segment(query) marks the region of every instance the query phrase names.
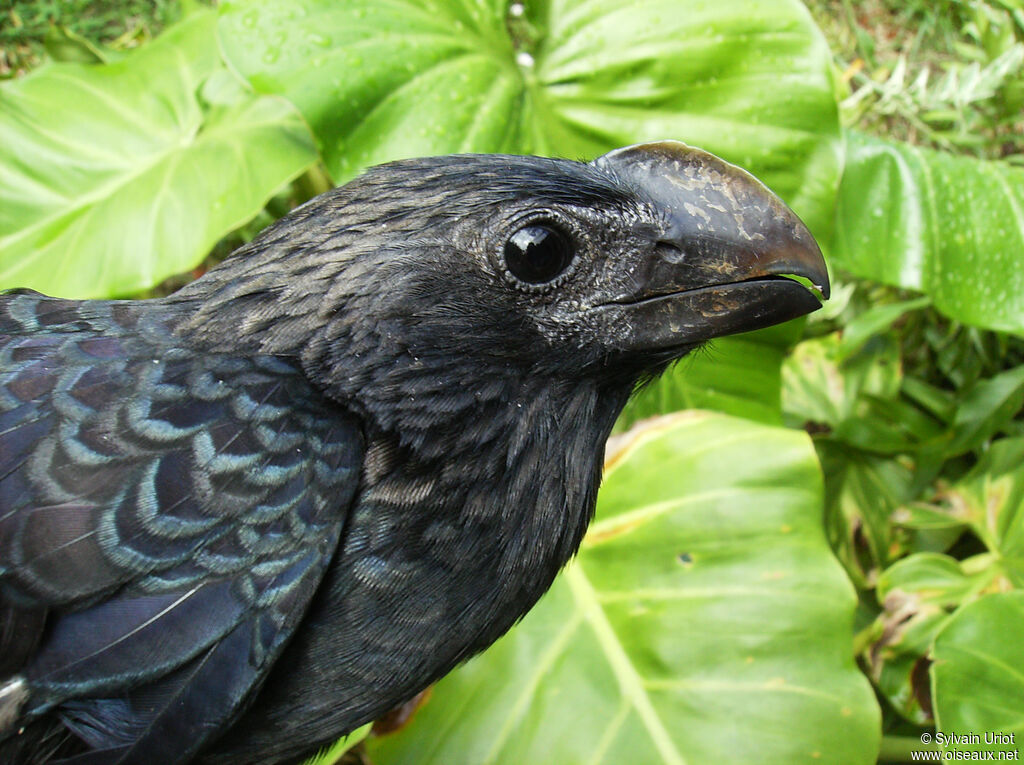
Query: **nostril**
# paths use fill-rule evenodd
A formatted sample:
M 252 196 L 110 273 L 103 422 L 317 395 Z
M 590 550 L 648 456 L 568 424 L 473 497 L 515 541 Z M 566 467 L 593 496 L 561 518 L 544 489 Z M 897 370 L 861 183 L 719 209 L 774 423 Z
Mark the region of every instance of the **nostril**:
M 661 259 L 667 262 L 675 264 L 684 262 L 686 258 L 686 253 L 676 242 L 664 240 L 658 240 L 655 245 L 657 252 Z

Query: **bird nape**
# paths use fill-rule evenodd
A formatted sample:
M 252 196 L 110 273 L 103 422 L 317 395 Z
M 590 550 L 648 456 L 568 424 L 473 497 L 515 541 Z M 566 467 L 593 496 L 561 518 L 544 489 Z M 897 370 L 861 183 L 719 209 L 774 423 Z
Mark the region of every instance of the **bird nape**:
M 635 385 L 710 338 L 789 320 L 820 307 L 814 293 L 789 276 L 805 277 L 827 297 L 826 267 L 808 230 L 780 200 L 746 172 L 682 143 L 668 141 L 623 148 L 588 163 L 520 156 L 464 155 L 408 160 L 383 165 L 295 210 L 199 279 L 167 298 L 142 301 L 67 301 L 20 290 L 0 296 L 0 761 L 7 763 L 275 763 L 296 761 L 411 697 L 502 635 L 532 607 L 579 545 L 594 509 L 605 439 Z

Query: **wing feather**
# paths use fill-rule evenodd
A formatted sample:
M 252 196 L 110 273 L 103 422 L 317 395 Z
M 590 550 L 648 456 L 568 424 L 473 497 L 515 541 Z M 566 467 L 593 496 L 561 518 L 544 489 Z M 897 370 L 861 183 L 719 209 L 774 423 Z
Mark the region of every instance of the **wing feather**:
M 72 303 L 25 294 L 0 297 L 0 374 L 0 619 L 0 642 L 16 647 L 17 660 L 3 664 L 7 675 L 17 670 L 31 691 L 21 716 L 28 721 L 53 712 L 94 751 L 109 750 L 110 761 L 155 763 L 180 756 L 183 729 L 197 743 L 234 717 L 260 682 L 301 619 L 332 556 L 358 483 L 364 443 L 357 421 L 313 390 L 300 370 L 286 359 L 208 356 L 180 347 L 159 314 L 93 304 L 80 311 Z

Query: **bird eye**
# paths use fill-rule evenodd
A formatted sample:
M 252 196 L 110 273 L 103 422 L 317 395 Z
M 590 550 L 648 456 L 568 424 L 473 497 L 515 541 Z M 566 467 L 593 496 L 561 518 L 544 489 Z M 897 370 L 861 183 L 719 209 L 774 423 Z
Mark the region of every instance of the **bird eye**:
M 504 248 L 505 263 L 510 273 L 519 280 L 531 284 L 542 284 L 551 281 L 566 270 L 573 260 L 573 248 L 567 236 L 558 230 L 548 225 L 532 224 L 517 230 L 507 241 Z

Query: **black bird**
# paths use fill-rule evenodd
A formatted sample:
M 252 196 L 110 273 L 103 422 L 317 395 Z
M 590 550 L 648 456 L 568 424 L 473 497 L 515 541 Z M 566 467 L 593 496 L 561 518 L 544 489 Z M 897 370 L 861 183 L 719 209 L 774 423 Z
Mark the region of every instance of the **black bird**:
M 271 763 L 296 761 L 412 696 L 503 634 L 535 603 L 578 547 L 593 511 L 606 437 L 633 387 L 711 337 L 765 326 L 815 310 L 818 298 L 789 275 L 801 275 L 827 293 L 827 275 L 819 250 L 798 218 L 752 176 L 710 155 L 674 141 L 621 148 L 588 164 L 535 157 L 470 155 L 408 160 L 381 166 L 297 209 L 203 277 L 168 298 L 143 301 L 70 301 L 23 291 L 0 296 L 0 761 L 7 763 Z

